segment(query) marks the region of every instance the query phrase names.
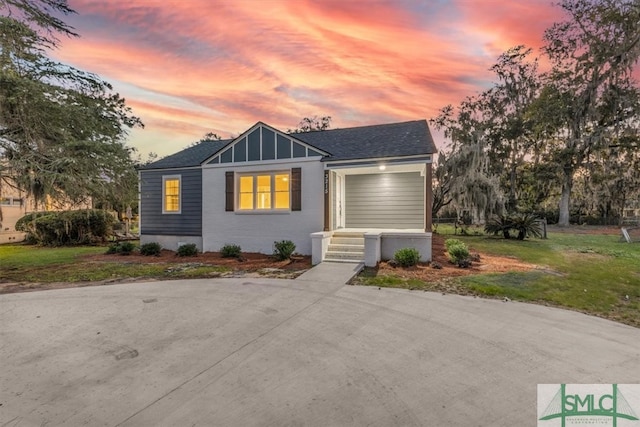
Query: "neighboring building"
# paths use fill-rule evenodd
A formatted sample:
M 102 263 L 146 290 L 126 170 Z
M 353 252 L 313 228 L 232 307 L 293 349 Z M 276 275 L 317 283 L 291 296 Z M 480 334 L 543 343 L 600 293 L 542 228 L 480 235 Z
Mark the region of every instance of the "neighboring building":
M 638 200 L 627 201 L 623 210 L 623 215 L 621 221 L 622 225 L 640 225 L 640 199 Z
M 367 265 L 373 265 L 381 259 L 390 259 L 398 248 L 415 247 L 420 251 L 424 261 L 431 259 L 432 158 L 436 150 L 426 120 L 293 134 L 286 134 L 259 121 L 236 139 L 203 142 L 146 166 L 140 172 L 140 243 L 156 242 L 171 250 L 184 243 L 195 243 L 201 251 L 219 251 L 224 244 L 237 244 L 246 252 L 272 253 L 274 241 L 292 240 L 300 254 L 312 254 L 314 263 L 326 260 L 365 260 Z
M 72 203 L 68 201 L 57 200 L 47 197 L 45 203 L 37 203 L 33 198 L 18 190 L 5 184 L 1 189 L 0 194 L 0 209 L 2 213 L 0 223 L 0 243 L 17 242 L 24 240 L 25 234 L 15 230 L 16 223 L 20 218 L 29 213 L 37 211 L 54 211 L 72 209 L 82 209 L 91 208 L 91 197 L 79 203 Z
M 0 220 L 0 243 L 4 243 L 17 241 L 21 241 L 25 238 L 23 233 L 16 232 L 15 225 L 18 219 L 25 215 L 27 211 L 27 200 L 18 192 L 12 192 L 8 194 L 2 194 L 0 197 L 0 207 L 2 220 Z

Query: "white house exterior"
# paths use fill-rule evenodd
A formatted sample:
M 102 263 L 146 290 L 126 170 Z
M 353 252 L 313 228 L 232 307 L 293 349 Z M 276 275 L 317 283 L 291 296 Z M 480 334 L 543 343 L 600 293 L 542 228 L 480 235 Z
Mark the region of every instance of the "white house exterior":
M 141 189 L 140 211 L 141 243 L 158 242 L 171 250 L 183 243 L 195 243 L 201 251 L 217 251 L 226 244 L 237 244 L 246 252 L 273 253 L 274 241 L 289 240 L 295 242 L 297 252 L 313 256 L 314 263 L 329 260 L 365 261 L 367 265 L 374 265 L 381 259 L 391 258 L 396 250 L 403 247 L 416 247 L 423 261 L 431 260 L 431 162 L 435 148 L 425 120 L 296 134 L 287 134 L 260 122 L 233 140 L 204 142 L 149 165 L 140 171 Z

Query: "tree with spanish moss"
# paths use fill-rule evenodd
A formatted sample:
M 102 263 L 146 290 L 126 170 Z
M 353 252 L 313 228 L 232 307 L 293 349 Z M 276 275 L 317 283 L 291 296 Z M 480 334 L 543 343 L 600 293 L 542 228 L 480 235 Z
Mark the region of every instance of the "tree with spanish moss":
M 562 172 L 561 191 L 559 206 L 559 225 L 569 225 L 572 191 L 575 177 L 578 172 L 588 173 L 589 167 L 599 158 L 608 155 L 618 158 L 620 154 L 610 150 L 610 145 L 625 133 L 636 134 L 631 139 L 637 138 L 639 112 L 637 83 L 633 81 L 632 73 L 640 57 L 640 6 L 637 0 L 562 0 L 559 5 L 567 15 L 567 20 L 555 24 L 545 31 L 545 54 L 550 60 L 553 68 L 546 76 L 545 86 L 535 108 L 533 117 L 548 136 L 547 150 L 552 160 L 560 166 Z M 633 152 L 640 149 L 637 144 L 626 146 Z
M 125 144 L 128 130 L 142 124 L 111 85 L 95 75 L 52 60 L 46 55 L 49 50 L 60 45 L 60 36 L 77 37 L 75 30 L 56 16 L 75 13 L 65 0 L 0 0 L 0 152 L 0 186 L 14 186 L 41 202 L 49 196 L 75 201 L 88 197 L 107 197 L 114 188 L 114 184 L 134 168 L 133 149 Z

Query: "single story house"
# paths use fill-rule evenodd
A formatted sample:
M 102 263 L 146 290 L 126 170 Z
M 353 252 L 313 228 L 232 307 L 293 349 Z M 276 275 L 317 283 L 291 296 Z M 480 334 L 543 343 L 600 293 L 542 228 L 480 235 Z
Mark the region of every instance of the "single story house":
M 195 243 L 200 251 L 218 251 L 226 244 L 237 244 L 246 252 L 273 253 L 274 241 L 291 240 L 296 244 L 296 252 L 312 256 L 314 264 L 325 260 L 346 261 L 365 261 L 366 265 L 374 265 L 382 259 L 390 259 L 398 248 L 413 247 L 419 250 L 423 261 L 431 260 L 432 159 L 436 150 L 426 120 L 330 130 L 287 134 L 260 121 L 236 138 L 202 142 L 143 167 L 140 171 L 140 243 L 157 242 L 166 248 L 174 250 L 183 243 Z

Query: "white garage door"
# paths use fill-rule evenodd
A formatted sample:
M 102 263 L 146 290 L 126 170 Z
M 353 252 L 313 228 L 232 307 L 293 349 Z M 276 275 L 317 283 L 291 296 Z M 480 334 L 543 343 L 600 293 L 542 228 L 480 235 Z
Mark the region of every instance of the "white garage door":
M 347 175 L 345 181 L 345 227 L 350 228 L 385 228 L 408 229 L 424 229 L 424 178 L 417 172 L 410 173 L 398 173 L 355 175 Z

